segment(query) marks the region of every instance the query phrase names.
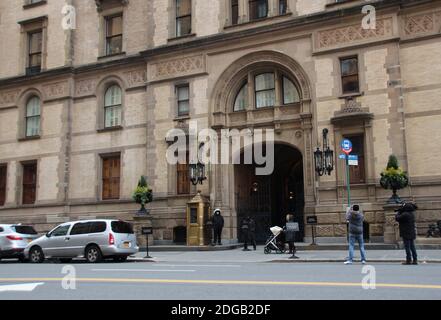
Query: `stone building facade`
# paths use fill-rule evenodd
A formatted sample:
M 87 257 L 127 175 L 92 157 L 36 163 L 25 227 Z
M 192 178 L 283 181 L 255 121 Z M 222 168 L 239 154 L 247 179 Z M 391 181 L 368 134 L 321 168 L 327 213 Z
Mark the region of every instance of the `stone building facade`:
M 390 154 L 395 154 L 410 177 L 410 186 L 399 193 L 403 198 L 415 200 L 419 204 L 418 231 L 424 235 L 429 223 L 441 219 L 441 176 L 436 165 L 441 153 L 438 138 L 441 133 L 441 2 L 421 0 L 336 1 L 332 0 L 190 0 L 52 0 L 32 1 L 0 1 L 0 222 L 33 223 L 42 232 L 60 222 L 93 217 L 114 217 L 132 221 L 138 206 L 130 198 L 140 176 L 145 175 L 154 192 L 154 202 L 149 205 L 156 243 L 181 242 L 180 228 L 186 227 L 186 205 L 199 188 L 213 206 L 221 208 L 225 219 L 224 238 L 232 243 L 239 240 L 238 225 L 243 214 L 255 213 L 262 235 L 269 224 L 281 224 L 285 214 L 294 210 L 302 228 L 300 238 L 309 241 L 312 230 L 304 225 L 306 215 L 318 216 L 317 235 L 324 241 L 338 241 L 346 238 L 346 227 L 343 214 L 346 202 L 344 163 L 338 159 L 340 141 L 345 137 L 354 140 L 361 163 L 351 171 L 353 201 L 359 203 L 365 212 L 370 241 L 382 241 L 385 219 L 383 207 L 391 193 L 380 188 L 379 178 Z M 227 129 L 275 129 L 276 170 L 270 177 L 254 177 L 251 166 L 213 165 L 207 167 L 207 179 L 202 186 L 191 186 L 185 166 L 167 164 L 165 155 L 168 147 L 167 132 L 172 128 L 187 128 L 190 120 L 197 121 L 199 128 Z M 322 142 L 322 129 L 329 129 L 328 139 L 335 156 L 335 168 L 330 175 L 319 177 L 314 170 L 313 152 Z M 376 29 L 366 29 L 362 26 L 365 5 L 376 7 Z

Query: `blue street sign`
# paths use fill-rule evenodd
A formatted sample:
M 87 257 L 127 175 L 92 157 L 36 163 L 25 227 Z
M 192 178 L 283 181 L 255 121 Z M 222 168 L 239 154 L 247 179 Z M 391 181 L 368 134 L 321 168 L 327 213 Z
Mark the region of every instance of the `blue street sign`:
M 358 161 L 358 155 L 349 155 L 348 158 L 348 160 L 353 160 Z
M 340 154 L 339 157 L 339 159 L 341 159 L 345 160 L 346 158 L 346 154 Z
M 341 148 L 344 153 L 349 154 L 352 150 L 352 144 L 350 140 L 346 139 L 344 139 L 341 143 Z

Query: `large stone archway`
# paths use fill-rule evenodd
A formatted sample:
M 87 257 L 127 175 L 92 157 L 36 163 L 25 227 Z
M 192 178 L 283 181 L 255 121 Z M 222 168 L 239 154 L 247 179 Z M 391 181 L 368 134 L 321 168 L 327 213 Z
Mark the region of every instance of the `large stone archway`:
M 265 51 L 250 53 L 237 60 L 225 69 L 217 81 L 213 89 L 210 102 L 210 116 L 209 121 L 212 128 L 218 131 L 220 138 L 222 129 L 248 129 L 252 132 L 256 129 L 273 129 L 275 133 L 276 144 L 290 145 L 301 154 L 302 161 L 303 197 L 306 212 L 313 209 L 315 204 L 314 187 L 314 174 L 312 154 L 312 131 L 313 133 L 311 98 L 311 85 L 306 73 L 300 65 L 290 57 L 279 52 Z M 272 108 L 266 108 L 262 110 L 248 109 L 242 112 L 234 112 L 231 107 L 237 89 L 243 79 L 250 70 L 266 68 L 270 66 L 273 67 L 290 76 L 295 81 L 299 92 L 300 100 L 297 104 L 290 106 L 277 105 Z M 214 165 L 210 171 L 210 194 L 212 205 L 223 209 L 226 220 L 224 237 L 234 242 L 238 237 L 238 216 L 235 189 L 235 165 Z

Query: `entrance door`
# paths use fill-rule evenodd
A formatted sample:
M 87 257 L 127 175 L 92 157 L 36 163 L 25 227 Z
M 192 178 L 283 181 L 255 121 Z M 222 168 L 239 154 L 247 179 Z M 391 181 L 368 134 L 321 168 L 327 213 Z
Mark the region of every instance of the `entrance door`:
M 255 176 L 255 165 L 236 165 L 235 172 L 235 188 L 236 208 L 238 220 L 238 235 L 239 241 L 243 241 L 243 239 L 240 227 L 242 220 L 247 216 L 252 217 L 256 223 L 256 241 L 263 244 L 271 233 L 269 229 L 273 226 L 278 226 L 283 227 L 286 222 L 286 214 L 294 214 L 295 221 L 299 223 L 300 231 L 296 236 L 296 241 L 301 242 L 304 237 L 304 225 L 303 221 L 304 205 L 303 176 L 303 169 L 302 158 L 300 152 L 294 148 L 284 145 L 275 145 L 274 160 L 275 168 L 273 174 L 266 176 Z

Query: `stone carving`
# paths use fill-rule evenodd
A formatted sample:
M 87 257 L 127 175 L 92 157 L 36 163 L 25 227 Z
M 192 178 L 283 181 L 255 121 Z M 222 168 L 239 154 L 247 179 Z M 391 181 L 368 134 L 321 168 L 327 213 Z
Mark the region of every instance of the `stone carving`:
M 363 29 L 360 23 L 355 24 L 348 26 L 331 29 L 318 32 L 318 41 L 317 45 L 318 49 L 322 49 L 341 45 L 350 44 L 356 42 L 369 40 L 377 38 L 381 38 L 388 37 L 393 35 L 393 23 L 392 18 L 385 18 L 383 19 L 378 19 L 376 29 Z
M 146 81 L 146 71 L 144 70 L 133 70 L 124 73 L 126 80 L 129 86 L 129 87 L 140 86 L 145 85 Z
M 334 226 L 334 230 L 335 236 L 339 237 L 340 236 L 347 236 L 347 229 L 346 225 L 341 225 L 339 224 Z
M 100 12 L 103 10 L 103 2 L 105 2 L 105 0 L 95 0 L 96 8 L 97 6 L 97 11 Z M 128 4 L 129 2 L 129 0 L 120 0 L 121 4 L 122 5 L 124 6 Z
M 16 103 L 16 101 L 20 92 L 20 90 L 14 90 L 12 91 L 0 92 L 0 107 L 4 106 L 15 105 Z
M 57 82 L 59 83 L 54 83 L 43 86 L 43 92 L 46 99 L 53 99 L 62 97 L 68 94 L 68 82 Z
M 152 81 L 162 80 L 175 77 L 180 76 L 199 73 L 205 72 L 205 57 L 202 55 L 198 55 L 196 56 L 192 56 L 161 62 L 156 63 L 151 66 L 151 70 L 150 79 Z
M 316 228 L 317 237 L 318 236 L 332 236 L 334 235 L 333 226 L 331 225 L 318 225 Z
M 408 17 L 405 18 L 404 23 L 404 33 L 407 35 L 411 35 L 423 33 L 433 32 L 435 27 L 435 13 L 427 13 Z
M 97 82 L 97 80 L 95 79 L 84 79 L 86 80 L 81 80 L 76 83 L 76 88 L 75 92 L 76 96 L 79 96 L 90 95 L 94 94 Z

